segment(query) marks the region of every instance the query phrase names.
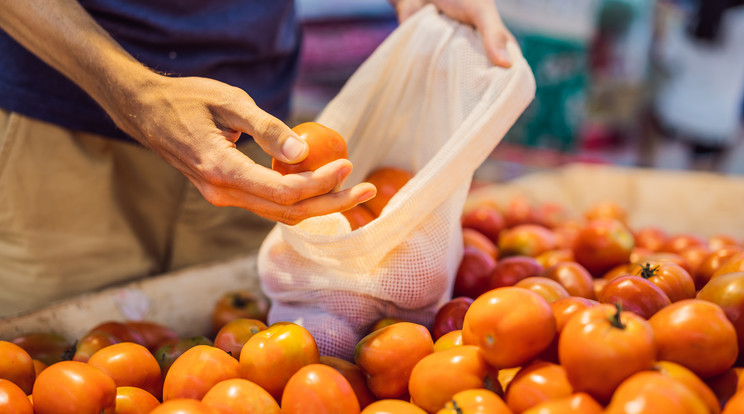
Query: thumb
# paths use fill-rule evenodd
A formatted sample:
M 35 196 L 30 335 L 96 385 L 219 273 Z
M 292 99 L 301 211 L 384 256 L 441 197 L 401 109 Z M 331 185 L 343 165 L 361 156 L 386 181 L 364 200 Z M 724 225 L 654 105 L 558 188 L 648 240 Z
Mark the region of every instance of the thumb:
M 259 146 L 269 155 L 276 159 L 286 163 L 295 164 L 306 158 L 309 151 L 308 144 L 280 120 L 256 106 L 249 96 L 247 101 L 242 105 L 238 105 L 238 110 L 230 112 L 226 119 L 229 127 L 251 135 Z

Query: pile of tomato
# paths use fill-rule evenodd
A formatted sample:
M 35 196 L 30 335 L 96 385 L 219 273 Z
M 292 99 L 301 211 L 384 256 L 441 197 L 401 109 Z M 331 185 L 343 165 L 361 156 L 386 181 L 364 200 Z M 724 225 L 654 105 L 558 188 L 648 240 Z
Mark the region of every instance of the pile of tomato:
M 575 217 L 557 204 L 534 205 L 519 197 L 501 205 L 489 200 L 469 204 L 462 217 L 464 251 L 454 282 L 452 299 L 442 305 L 430 327 L 388 317 L 377 322 L 356 346 L 352 362 L 320 354 L 313 336 L 299 324 L 281 322 L 266 325 L 267 300 L 252 292 L 227 292 L 214 307 L 213 332 L 182 339 L 169 327 L 150 321 L 108 321 L 93 327 L 72 345 L 59 333 L 37 332 L 0 342 L 0 413 L 121 413 L 232 413 L 401 413 L 516 413 L 539 414 L 578 413 L 744 413 L 744 245 L 731 235 L 669 234 L 659 227 L 630 228 L 624 209 L 614 202 L 598 203 Z

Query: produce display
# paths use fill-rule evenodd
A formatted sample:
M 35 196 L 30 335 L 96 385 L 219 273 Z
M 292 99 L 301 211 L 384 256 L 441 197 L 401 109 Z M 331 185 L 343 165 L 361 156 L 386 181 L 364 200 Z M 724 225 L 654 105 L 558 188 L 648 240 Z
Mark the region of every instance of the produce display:
M 213 306 L 212 330 L 202 336 L 181 337 L 170 327 L 151 321 L 107 321 L 92 327 L 73 344 L 54 331 L 31 333 L 0 341 L 0 412 L 19 413 L 447 413 L 740 413 L 744 407 L 744 247 L 738 238 L 724 234 L 709 236 L 671 233 L 660 227 L 631 228 L 625 211 L 615 202 L 598 203 L 577 215 L 556 204 L 538 205 L 517 197 L 502 205 L 494 201 L 469 204 L 462 216 L 463 253 L 450 300 L 442 304 L 430 326 L 386 317 L 369 327 L 369 333 L 355 347 L 353 361 L 321 355 L 312 335 L 302 325 L 286 322 L 266 323 L 269 304 L 262 295 L 240 290 L 226 292 Z

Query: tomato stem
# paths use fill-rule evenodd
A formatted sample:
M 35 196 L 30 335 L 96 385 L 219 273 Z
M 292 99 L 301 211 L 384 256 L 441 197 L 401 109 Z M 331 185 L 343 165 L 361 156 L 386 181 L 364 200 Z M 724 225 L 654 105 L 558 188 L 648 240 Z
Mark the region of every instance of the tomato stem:
M 652 267 L 651 263 L 646 262 L 643 266 L 642 264 L 639 274 L 642 278 L 648 279 L 654 276 L 660 267 L 659 265 Z
M 452 405 L 457 414 L 464 414 L 463 410 L 460 408 L 456 401 L 457 400 L 452 399 Z
M 620 329 L 624 329 L 627 327 L 622 322 L 620 318 L 620 315 L 622 311 L 622 303 L 619 301 L 614 303 L 616 310 L 616 311 L 613 315 L 608 317 L 608 319 L 611 325 L 616 328 Z
M 63 351 L 60 357 L 61 361 L 68 361 L 72 360 L 76 352 L 77 348 L 78 341 L 76 340 L 71 346 Z

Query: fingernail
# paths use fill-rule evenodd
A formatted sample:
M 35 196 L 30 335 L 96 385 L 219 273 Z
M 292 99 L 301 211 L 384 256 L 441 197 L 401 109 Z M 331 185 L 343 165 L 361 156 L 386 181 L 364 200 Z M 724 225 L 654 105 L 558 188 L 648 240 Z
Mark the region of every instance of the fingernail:
M 285 141 L 282 147 L 282 153 L 289 161 L 293 161 L 303 153 L 305 149 L 306 143 L 297 138 L 293 137 L 288 137 Z
M 339 181 L 342 181 L 346 179 L 351 172 L 352 168 L 349 164 L 343 167 L 337 172 Z
M 503 49 L 499 50 L 498 55 L 501 61 L 507 65 L 511 66 L 512 62 L 512 61 L 509 54 L 506 49 Z

